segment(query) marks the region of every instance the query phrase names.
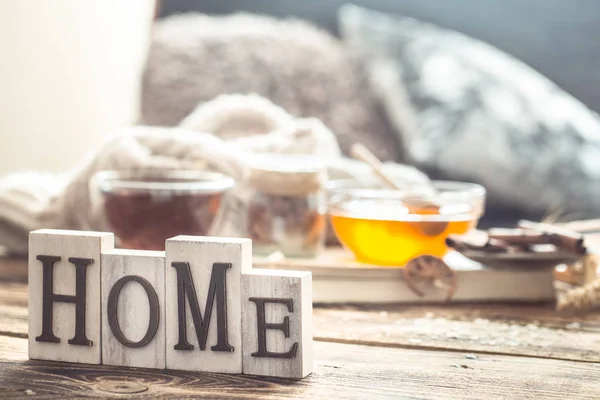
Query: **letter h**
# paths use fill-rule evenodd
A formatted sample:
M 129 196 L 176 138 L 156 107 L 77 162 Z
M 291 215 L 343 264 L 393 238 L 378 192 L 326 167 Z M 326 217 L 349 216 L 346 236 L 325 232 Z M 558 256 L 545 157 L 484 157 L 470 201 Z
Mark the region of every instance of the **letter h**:
M 76 274 L 75 295 L 71 295 L 57 294 L 53 292 L 53 284 L 54 266 L 56 262 L 61 260 L 60 256 L 38 255 L 37 260 L 41 261 L 43 265 L 43 290 L 42 297 L 43 301 L 42 318 L 42 334 L 34 339 L 39 342 L 60 343 L 60 339 L 54 335 L 53 328 L 53 308 L 54 302 L 75 303 L 75 336 L 67 342 L 70 344 L 84 346 L 92 346 L 93 342 L 87 338 L 85 329 L 86 309 L 85 305 L 86 293 L 86 275 L 87 267 L 95 261 L 93 259 L 72 257 L 67 260 L 74 265 L 76 270 Z

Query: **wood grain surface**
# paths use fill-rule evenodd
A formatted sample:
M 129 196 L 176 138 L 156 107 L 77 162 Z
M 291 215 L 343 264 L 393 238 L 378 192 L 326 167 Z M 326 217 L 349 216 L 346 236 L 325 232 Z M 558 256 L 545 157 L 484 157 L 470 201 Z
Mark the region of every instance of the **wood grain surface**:
M 523 305 L 479 304 L 438 306 L 318 307 L 314 308 L 314 373 L 300 381 L 239 375 L 157 370 L 27 360 L 27 286 L 19 276 L 26 267 L 26 261 L 11 262 L 10 268 L 0 259 L 0 270 L 8 275 L 6 280 L 0 279 L 0 398 L 127 398 L 131 397 L 150 398 L 324 398 L 347 399 L 382 398 L 441 399 L 509 399 L 513 398 L 596 399 L 600 397 L 600 364 L 591 361 L 600 361 L 600 314 L 573 315 L 557 314 L 550 305 Z
M 314 336 L 316 340 L 395 347 L 484 352 L 494 354 L 518 355 L 569 360 L 600 362 L 600 315 L 596 313 L 584 315 L 560 315 L 549 306 L 489 304 L 437 306 L 392 306 L 384 308 L 359 308 L 355 307 L 337 308 L 314 308 Z
M 252 248 L 250 239 L 223 238 L 186 236 L 182 235 L 166 240 L 165 312 L 166 332 L 166 364 L 168 369 L 238 373 L 242 373 L 242 321 L 241 310 L 242 296 L 240 292 L 242 271 L 252 269 Z M 172 263 L 187 263 L 191 283 L 197 296 L 196 300 L 189 300 L 190 293 L 182 306 L 185 316 L 187 343 L 197 349 L 203 347 L 199 340 L 190 306 L 191 301 L 197 302 L 200 316 L 208 327 L 206 351 L 198 351 L 175 349 L 176 345 L 180 344 L 178 284 L 180 276 Z M 224 276 L 224 296 L 226 307 L 225 317 L 228 343 L 222 343 L 231 347 L 231 351 L 213 351 L 212 346 L 219 341 L 218 316 L 220 308 L 216 299 L 210 320 L 207 314 L 213 276 L 216 272 L 215 263 L 229 264 Z M 217 287 L 211 300 L 217 297 L 219 291 Z
M 26 256 L 13 257 L 9 258 L 4 258 L 0 255 L 0 281 L 4 283 L 11 282 L 27 282 L 28 278 L 27 260 Z
M 102 254 L 102 331 L 102 364 L 109 365 L 121 365 L 135 367 L 150 367 L 164 369 L 166 364 L 165 357 L 165 324 L 164 320 L 165 304 L 165 253 L 161 251 L 145 251 L 116 249 Z M 143 279 L 152 286 L 151 292 L 155 297 L 158 306 L 155 310 L 151 311 L 150 296 L 138 282 L 131 282 L 123 286 L 116 298 L 117 312 L 113 325 L 118 325 L 117 331 L 121 331 L 125 339 L 134 342 L 142 341 L 146 334 L 152 330 L 151 317 L 151 312 L 155 313 L 156 321 L 155 330 L 153 335 L 148 343 L 139 347 L 126 346 L 115 337 L 109 318 L 108 306 L 110 294 L 119 280 L 126 276 L 135 276 Z
M 315 340 L 346 343 L 361 343 L 378 346 L 484 352 L 494 354 L 513 354 L 558 359 L 600 362 L 600 316 L 598 312 L 582 315 L 558 314 L 551 305 L 487 304 L 471 304 L 467 305 L 439 305 L 362 307 L 314 307 L 313 312 L 313 331 Z M 27 337 L 27 285 L 22 283 L 10 283 L 0 282 L 0 333 L 16 337 Z
M 29 355 L 33 359 L 101 364 L 101 252 L 112 249 L 114 245 L 114 237 L 112 233 L 69 231 L 60 230 L 43 229 L 31 232 L 29 243 L 29 316 Z M 62 299 L 52 302 L 51 295 L 70 296 L 70 300 Z M 42 329 L 46 315 L 52 329 Z M 78 292 L 80 296 L 76 306 L 73 302 Z M 76 282 L 82 282 L 81 288 L 77 288 Z M 48 262 L 37 257 L 54 260 Z M 45 282 L 45 278 L 49 279 L 49 288 Z M 69 344 L 73 339 L 78 345 Z
M 267 269 L 253 269 L 242 274 L 242 292 L 244 296 L 242 319 L 243 331 L 243 373 L 248 374 L 267 376 L 295 378 L 300 379 L 311 373 L 313 365 L 312 298 L 311 273 L 304 271 L 287 271 Z M 260 307 L 260 300 L 265 301 Z M 266 329 L 268 323 L 270 328 Z
M 315 343 L 315 372 L 303 380 L 297 381 L 241 375 L 153 370 L 26 360 L 26 339 L 0 337 L 0 359 L 9 361 L 0 361 L 0 398 L 31 398 L 42 399 L 94 397 L 112 397 L 116 394 L 130 398 L 236 398 L 257 399 L 280 398 L 313 398 L 364 399 L 368 398 L 488 399 L 530 398 L 564 399 L 567 393 L 571 399 L 597 399 L 600 392 L 600 370 L 595 364 L 494 355 L 477 355 L 465 353 L 376 347 L 320 342 Z M 21 357 L 14 357 L 20 351 Z
M 13 337 L 27 338 L 28 328 L 28 293 L 26 284 L 0 281 L 0 335 L 15 336 Z M 26 261 L 23 262 L 26 268 Z

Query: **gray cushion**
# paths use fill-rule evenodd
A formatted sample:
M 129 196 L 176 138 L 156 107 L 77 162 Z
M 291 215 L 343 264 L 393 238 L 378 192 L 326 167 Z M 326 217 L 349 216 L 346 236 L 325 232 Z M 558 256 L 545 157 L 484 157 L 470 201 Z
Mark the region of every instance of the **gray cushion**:
M 383 111 L 370 91 L 366 78 L 339 39 L 307 22 L 290 19 L 282 19 L 243 13 L 226 16 L 213 16 L 197 13 L 189 13 L 161 19 L 155 24 L 142 84 L 141 123 L 150 125 L 175 126 L 201 102 L 209 101 L 222 94 L 240 93 L 244 94 L 255 93 L 267 98 L 296 117 L 317 117 L 335 133 L 345 154 L 356 140 L 363 142 L 384 160 L 398 161 L 403 154 L 399 146 L 399 140 L 383 115 Z
M 397 126 L 402 133 L 409 156 L 417 166 L 429 170 L 438 170 L 445 178 L 467 180 L 482 184 L 487 188 L 492 202 L 532 212 L 558 211 L 577 218 L 600 214 L 600 120 L 596 114 L 527 65 L 487 44 L 459 33 L 408 17 L 386 14 L 349 5 L 343 7 L 339 14 L 342 36 L 363 56 L 392 121 L 398 112 L 405 113 L 404 106 L 398 111 L 396 104 L 411 103 L 413 118 L 411 126 L 407 130 L 405 117 Z

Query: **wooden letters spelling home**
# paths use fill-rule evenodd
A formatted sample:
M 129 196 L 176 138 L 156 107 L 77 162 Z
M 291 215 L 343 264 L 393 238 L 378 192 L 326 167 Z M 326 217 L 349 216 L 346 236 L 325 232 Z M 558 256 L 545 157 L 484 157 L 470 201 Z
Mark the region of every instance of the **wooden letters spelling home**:
M 180 236 L 167 240 L 165 252 L 115 249 L 113 233 L 52 230 L 31 231 L 29 249 L 29 355 L 31 359 L 153 368 L 247 374 L 293 378 L 303 378 L 312 371 L 312 302 L 311 273 L 305 272 L 252 269 L 252 252 L 250 239 Z

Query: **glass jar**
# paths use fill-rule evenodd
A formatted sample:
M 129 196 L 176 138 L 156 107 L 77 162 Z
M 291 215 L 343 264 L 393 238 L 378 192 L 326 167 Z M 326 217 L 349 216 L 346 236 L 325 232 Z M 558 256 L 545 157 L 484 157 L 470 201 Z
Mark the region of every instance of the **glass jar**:
M 329 208 L 330 221 L 336 235 L 343 246 L 353 252 L 358 261 L 369 264 L 401 267 L 411 259 L 423 255 L 442 257 L 450 250 L 445 241 L 448 236 L 465 234 L 475 228 L 485 209 L 485 189 L 481 186 L 473 183 L 453 181 L 432 181 L 434 192 L 426 188 L 395 190 L 362 187 L 348 183 L 346 187 L 330 185 Z
M 248 184 L 253 190 L 247 209 L 246 236 L 253 240 L 253 254 L 266 256 L 278 251 L 287 257 L 316 257 L 323 248 L 325 243 L 327 202 L 325 188 L 327 180 L 327 171 L 324 164 L 317 158 L 306 155 L 284 154 L 261 154 L 253 156 L 250 166 Z

